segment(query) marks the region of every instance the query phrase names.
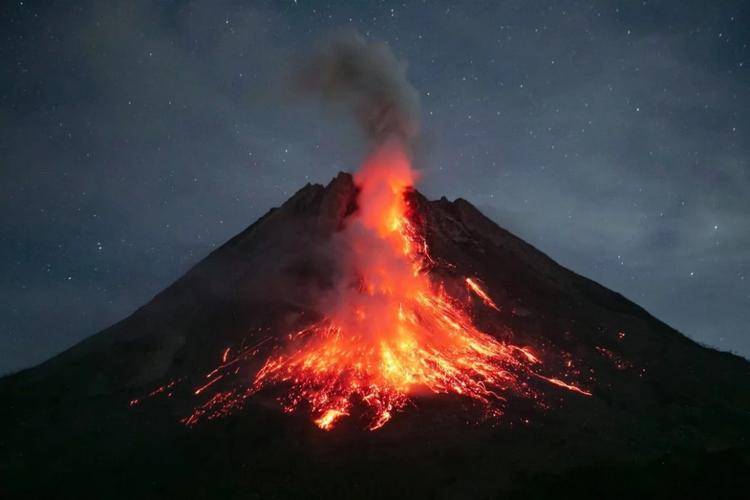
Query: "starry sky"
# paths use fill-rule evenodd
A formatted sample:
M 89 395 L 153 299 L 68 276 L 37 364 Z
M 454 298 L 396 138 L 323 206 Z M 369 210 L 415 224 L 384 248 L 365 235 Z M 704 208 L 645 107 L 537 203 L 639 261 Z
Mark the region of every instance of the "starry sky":
M 520 1 L 474 2 L 151 1 L 7 2 L 0 19 L 0 374 L 36 364 L 130 314 L 215 248 L 308 182 L 326 183 L 340 170 L 354 171 L 366 148 L 350 117 L 288 93 L 288 76 L 317 42 L 342 29 L 354 29 L 367 39 L 384 41 L 408 64 L 407 77 L 420 93 L 421 137 L 418 164 L 424 175 L 419 189 L 429 197 L 465 197 L 496 221 L 567 267 L 619 292 L 701 343 L 750 357 L 750 33 L 750 8 L 743 1 Z

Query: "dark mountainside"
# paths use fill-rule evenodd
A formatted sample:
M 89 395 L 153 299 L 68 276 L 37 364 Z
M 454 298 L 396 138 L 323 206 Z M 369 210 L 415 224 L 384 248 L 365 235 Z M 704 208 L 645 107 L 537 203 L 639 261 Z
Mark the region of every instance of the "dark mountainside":
M 544 410 L 522 401 L 510 401 L 499 421 L 477 422 L 459 397 L 423 397 L 377 432 L 366 432 L 354 418 L 327 432 L 317 429 L 304 412 L 283 414 L 270 391 L 255 395 L 239 413 L 188 428 L 178 423 L 200 400 L 191 391 L 215 365 L 225 347 L 251 344 L 268 335 L 282 336 L 315 318 L 315 292 L 330 285 L 335 266 L 326 243 L 356 206 L 356 192 L 351 176 L 342 173 L 326 187 L 310 184 L 217 250 L 131 316 L 43 364 L 0 380 L 0 396 L 4 404 L 0 442 L 0 496 L 7 498 L 67 497 L 308 498 L 430 497 L 434 498 L 696 496 L 741 497 L 750 485 L 750 363 L 740 357 L 699 346 L 616 293 L 559 266 L 548 257 L 496 225 L 466 201 L 429 201 L 415 191 L 409 195 L 438 266 L 434 271 L 450 287 L 460 276 L 478 276 L 501 308 L 501 313 L 474 307 L 473 318 L 485 331 L 502 336 L 511 330 L 514 344 L 531 346 L 550 369 L 561 368 L 565 359 L 574 360 L 580 371 L 579 382 L 594 394 L 587 397 L 546 384 L 549 407 Z M 160 394 L 130 408 L 129 402 L 178 377 L 183 379 L 171 398 Z

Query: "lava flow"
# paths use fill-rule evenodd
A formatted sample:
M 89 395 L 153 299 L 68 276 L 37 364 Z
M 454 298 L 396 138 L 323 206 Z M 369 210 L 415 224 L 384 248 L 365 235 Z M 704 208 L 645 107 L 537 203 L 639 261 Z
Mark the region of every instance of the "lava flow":
M 536 373 L 534 368 L 542 363 L 530 350 L 502 342 L 474 327 L 465 305 L 450 297 L 439 284 L 433 283 L 427 271 L 433 263 L 425 240 L 412 221 L 406 194 L 416 179 L 404 149 L 391 145 L 380 147 L 354 177 L 359 191 L 357 212 L 350 217 L 341 235 L 344 247 L 343 277 L 326 308 L 324 320 L 290 336 L 288 345 L 274 351 L 244 390 L 233 389 L 216 393 L 182 422 L 191 425 L 201 419 L 222 416 L 239 407 L 246 398 L 269 386 L 284 387 L 284 395 L 279 398 L 285 411 L 292 412 L 301 406 L 309 410 L 316 425 L 325 430 L 333 428 L 339 420 L 352 414 L 356 405 L 362 408 L 371 431 L 380 428 L 409 403 L 414 395 L 427 393 L 459 395 L 479 403 L 489 415 L 500 415 L 505 393 L 535 398 L 529 379 L 537 378 L 587 396 L 591 393 L 555 378 L 546 378 Z M 208 375 L 209 380 L 194 391 L 199 394 L 220 380 L 244 354 L 229 361 L 224 350 L 221 366 Z M 466 278 L 465 283 L 487 307 L 501 311 L 475 279 Z

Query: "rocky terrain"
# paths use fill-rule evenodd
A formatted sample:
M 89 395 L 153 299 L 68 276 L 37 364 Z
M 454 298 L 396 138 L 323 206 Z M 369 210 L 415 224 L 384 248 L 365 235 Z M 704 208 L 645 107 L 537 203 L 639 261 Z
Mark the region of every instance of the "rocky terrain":
M 474 321 L 485 332 L 534 350 L 551 373 L 568 373 L 593 394 L 589 397 L 546 384 L 544 404 L 509 399 L 500 419 L 482 420 L 461 399 L 450 396 L 415 397 L 414 405 L 376 433 L 363 430 L 353 418 L 328 433 L 312 425 L 306 414 L 282 412 L 271 391 L 250 397 L 240 412 L 189 427 L 179 423 L 198 403 L 193 387 L 216 365 L 226 347 L 252 344 L 268 337 L 281 337 L 316 317 L 316 294 L 330 285 L 336 264 L 329 242 L 356 207 L 356 189 L 350 175 L 342 173 L 327 186 L 308 185 L 211 254 L 132 315 L 41 365 L 1 379 L 0 394 L 3 404 L 0 439 L 0 490 L 6 498 L 73 497 L 362 498 L 399 497 L 462 498 L 532 497 L 743 496 L 750 484 L 750 363 L 740 357 L 698 345 L 620 295 L 570 271 L 488 219 L 464 199 L 429 201 L 415 190 L 408 199 L 437 264 L 430 272 L 456 297 L 466 291 L 458 285 L 463 276 L 478 276 L 501 309 L 473 308 Z M 145 396 L 175 380 L 175 388 L 149 398 Z

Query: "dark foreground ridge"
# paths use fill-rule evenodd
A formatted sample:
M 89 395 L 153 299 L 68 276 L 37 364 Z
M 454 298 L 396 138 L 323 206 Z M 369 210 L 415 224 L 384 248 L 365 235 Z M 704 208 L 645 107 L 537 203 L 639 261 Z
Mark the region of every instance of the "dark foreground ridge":
M 224 348 L 270 335 L 281 336 L 314 314 L 315 295 L 330 284 L 335 265 L 327 246 L 347 215 L 356 209 L 356 191 L 351 176 L 342 173 L 327 186 L 308 185 L 210 255 L 131 316 L 39 366 L 0 380 L 0 397 L 4 406 L 0 422 L 0 496 L 7 498 L 161 498 L 344 498 L 429 497 L 433 498 L 694 496 L 745 497 L 750 481 L 750 363 L 740 357 L 699 346 L 620 295 L 563 268 L 531 246 L 494 224 L 464 199 L 429 201 L 415 191 L 409 198 L 423 225 L 432 256 L 444 264 L 433 271 L 448 282 L 458 276 L 478 276 L 501 307 L 500 313 L 477 310 L 475 320 L 487 332 L 512 332 L 513 344 L 531 346 L 546 362 L 548 353 L 560 353 L 578 364 L 591 398 L 551 387 L 547 408 L 509 405 L 500 421 L 475 422 L 454 397 L 417 398 L 414 406 L 377 432 L 365 432 L 354 420 L 326 433 L 311 424 L 307 414 L 283 414 L 271 395 L 257 394 L 238 413 L 188 428 L 178 423 L 197 402 L 190 390 L 131 406 L 128 402 L 178 378 L 191 388 L 216 362 Z

